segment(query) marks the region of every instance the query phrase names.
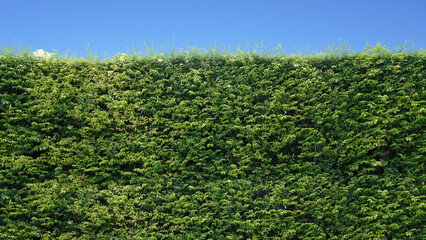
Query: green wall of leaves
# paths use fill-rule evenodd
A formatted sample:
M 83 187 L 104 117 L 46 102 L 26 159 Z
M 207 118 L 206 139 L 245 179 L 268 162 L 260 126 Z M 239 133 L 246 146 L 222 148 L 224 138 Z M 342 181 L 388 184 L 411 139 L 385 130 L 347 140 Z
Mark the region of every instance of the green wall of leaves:
M 108 61 L 60 59 L 40 60 L 28 54 L 17 55 L 3 50 L 0 60 L 0 239 L 310 239 L 424 239 L 426 212 L 425 162 L 426 142 L 426 76 L 424 51 L 392 52 L 379 46 L 361 53 L 279 57 L 256 54 L 223 55 L 219 54 L 179 54 L 171 56 L 129 57 Z

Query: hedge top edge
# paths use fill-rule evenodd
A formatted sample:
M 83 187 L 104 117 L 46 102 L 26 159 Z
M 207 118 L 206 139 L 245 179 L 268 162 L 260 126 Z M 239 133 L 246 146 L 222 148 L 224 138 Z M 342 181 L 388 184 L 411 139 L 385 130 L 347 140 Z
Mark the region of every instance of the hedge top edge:
M 29 48 L 19 48 L 6 46 L 0 48 L 0 60 L 7 58 L 12 58 L 18 60 L 25 60 L 54 61 L 66 61 L 73 62 L 77 61 L 100 62 L 124 62 L 144 59 L 161 61 L 169 59 L 180 58 L 205 57 L 221 57 L 230 59 L 251 58 L 255 57 L 274 58 L 305 59 L 317 59 L 338 58 L 352 56 L 378 56 L 382 57 L 391 56 L 404 56 L 409 55 L 422 56 L 426 56 L 426 50 L 422 48 L 418 48 L 413 46 L 408 47 L 407 43 L 403 45 L 391 49 L 389 45 L 378 43 L 375 45 L 367 45 L 362 52 L 357 52 L 353 50 L 345 44 L 340 44 L 339 47 L 333 46 L 326 48 L 325 51 L 314 54 L 304 54 L 300 52 L 297 54 L 289 54 L 285 53 L 283 47 L 280 45 L 272 51 L 264 51 L 258 48 L 250 49 L 238 49 L 237 51 L 225 50 L 220 50 L 215 47 L 207 49 L 203 49 L 195 47 L 188 47 L 186 50 L 182 48 L 168 52 L 154 52 L 154 49 L 146 47 L 144 51 L 137 51 L 120 53 L 110 56 L 106 56 L 102 61 L 96 53 L 88 51 L 87 56 L 78 58 L 77 55 L 67 55 L 69 54 L 60 55 L 56 49 L 51 53 L 42 49 L 32 50 Z

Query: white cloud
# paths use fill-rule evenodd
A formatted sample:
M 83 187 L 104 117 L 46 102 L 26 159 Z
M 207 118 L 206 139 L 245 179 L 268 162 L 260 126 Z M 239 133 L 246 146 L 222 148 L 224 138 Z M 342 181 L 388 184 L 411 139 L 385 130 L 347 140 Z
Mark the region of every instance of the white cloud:
M 35 51 L 34 50 L 33 55 L 36 57 L 42 59 L 46 59 L 44 60 L 50 59 L 53 53 L 49 53 L 43 50 L 43 49 L 39 49 Z

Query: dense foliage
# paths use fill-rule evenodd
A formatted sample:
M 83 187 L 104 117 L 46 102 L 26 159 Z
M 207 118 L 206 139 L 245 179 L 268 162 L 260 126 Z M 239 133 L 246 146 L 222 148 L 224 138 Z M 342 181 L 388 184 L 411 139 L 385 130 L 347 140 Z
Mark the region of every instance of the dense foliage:
M 282 57 L 257 54 L 179 54 L 168 56 L 128 57 L 110 60 L 37 59 L 29 54 L 17 55 L 3 50 L 0 60 L 0 239 L 256 239 L 425 239 L 425 225 L 426 79 L 424 51 L 392 52 L 379 46 L 361 53 Z

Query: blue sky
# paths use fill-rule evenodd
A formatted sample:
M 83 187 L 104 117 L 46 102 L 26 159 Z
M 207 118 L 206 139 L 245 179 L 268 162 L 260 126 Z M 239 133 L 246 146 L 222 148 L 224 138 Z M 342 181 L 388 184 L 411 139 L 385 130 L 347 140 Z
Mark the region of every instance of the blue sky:
M 157 47 L 157 51 L 170 51 L 173 45 L 177 48 L 186 48 L 190 46 L 205 48 L 215 46 L 219 49 L 229 49 L 234 50 L 240 47 L 244 49 L 248 46 L 263 45 L 263 49 L 269 50 L 281 44 L 287 53 L 301 51 L 307 53 L 323 50 L 334 43 L 338 44 L 343 39 L 356 51 L 361 51 L 368 43 L 374 45 L 378 42 L 394 47 L 402 45 L 407 41 L 419 48 L 425 48 L 426 38 L 426 0 L 296 0 L 292 1 L 280 0 L 260 0 L 256 1 L 244 0 L 185 1 L 169 0 L 154 1 L 118 0 L 53 0 L 0 0 L 2 10 L 0 16 L 1 27 L 0 36 L 0 47 L 12 45 L 35 50 L 40 48 L 51 52 L 54 48 L 61 54 L 75 54 L 79 56 L 87 56 L 87 48 L 101 57 L 107 54 L 111 55 L 121 52 L 132 51 L 132 46 L 140 50 L 145 48 L 144 44 Z

